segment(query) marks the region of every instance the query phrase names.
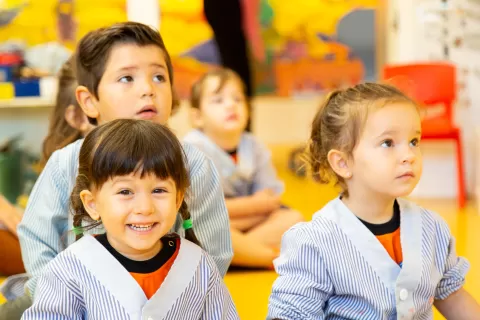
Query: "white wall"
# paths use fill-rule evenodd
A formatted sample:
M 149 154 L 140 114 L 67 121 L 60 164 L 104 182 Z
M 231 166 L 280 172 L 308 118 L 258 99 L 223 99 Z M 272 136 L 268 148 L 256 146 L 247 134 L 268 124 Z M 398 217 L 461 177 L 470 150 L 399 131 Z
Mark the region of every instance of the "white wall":
M 426 17 L 423 13 L 422 7 L 431 5 L 439 7 L 440 1 L 416 0 L 390 0 L 389 5 L 387 33 L 387 63 L 399 63 L 429 60 L 435 57 L 442 57 L 441 42 L 431 36 L 425 36 L 425 21 Z M 436 142 L 428 143 L 422 142 L 424 158 L 424 172 L 421 180 L 413 195 L 419 197 L 456 197 L 457 184 L 456 173 L 456 162 L 453 143 L 449 142 Z M 463 148 L 465 160 L 465 173 L 468 192 L 473 193 L 475 181 L 475 147 L 474 128 L 479 125 L 479 106 L 476 101 L 480 102 L 478 94 L 480 82 L 471 77 L 467 80 L 468 88 L 460 98 L 468 97 L 472 103 L 469 108 L 460 103 L 456 107 L 456 123 L 463 129 Z M 451 48 L 450 53 L 450 59 L 462 69 L 462 62 L 478 60 L 478 53 L 472 55 L 468 50 Z M 451 23 L 448 28 L 452 33 L 459 32 L 454 20 L 450 18 Z M 439 27 L 436 32 L 439 37 L 442 31 Z M 434 14 L 427 17 L 435 18 Z

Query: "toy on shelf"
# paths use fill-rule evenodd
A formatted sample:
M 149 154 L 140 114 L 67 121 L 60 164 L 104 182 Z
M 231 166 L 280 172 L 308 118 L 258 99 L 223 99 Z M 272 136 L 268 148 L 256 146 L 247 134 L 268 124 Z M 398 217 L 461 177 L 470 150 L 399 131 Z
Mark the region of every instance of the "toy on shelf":
M 21 53 L 11 52 L 4 52 L 0 54 L 0 99 L 12 99 L 18 97 L 40 97 L 40 76 L 44 75 L 26 66 Z

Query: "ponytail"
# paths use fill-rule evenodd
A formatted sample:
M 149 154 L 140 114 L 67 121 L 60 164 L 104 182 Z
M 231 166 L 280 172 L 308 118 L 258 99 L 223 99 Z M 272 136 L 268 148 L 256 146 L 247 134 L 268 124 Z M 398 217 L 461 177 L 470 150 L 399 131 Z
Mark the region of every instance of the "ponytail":
M 179 212 L 183 220 L 183 227 L 185 231 L 185 239 L 186 239 L 196 244 L 201 247 L 201 245 L 196 236 L 194 232 L 192 227 L 193 223 L 192 224 L 191 216 L 186 203 L 184 199 L 180 207 Z

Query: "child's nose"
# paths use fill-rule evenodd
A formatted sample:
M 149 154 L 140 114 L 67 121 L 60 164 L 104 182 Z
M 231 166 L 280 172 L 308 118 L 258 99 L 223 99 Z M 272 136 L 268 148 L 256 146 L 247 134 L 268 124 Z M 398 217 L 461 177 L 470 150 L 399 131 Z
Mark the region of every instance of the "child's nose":
M 141 95 L 144 96 L 154 96 L 155 92 L 155 87 L 153 81 L 146 79 L 145 80 L 141 82 L 140 87 Z
M 152 202 L 151 196 L 147 195 L 143 195 L 145 196 L 139 196 L 137 199 L 136 208 L 135 213 L 139 214 L 148 215 L 153 213 L 154 211 L 153 200 Z

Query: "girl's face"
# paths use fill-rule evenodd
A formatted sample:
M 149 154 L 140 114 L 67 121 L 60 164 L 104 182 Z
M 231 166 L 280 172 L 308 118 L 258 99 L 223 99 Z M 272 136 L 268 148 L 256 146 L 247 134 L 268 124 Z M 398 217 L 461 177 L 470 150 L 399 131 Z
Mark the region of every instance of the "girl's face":
M 349 166 L 352 176 L 347 182 L 349 192 L 356 190 L 364 194 L 369 193 L 395 198 L 406 196 L 411 193 L 419 181 L 422 171 L 422 157 L 419 145 L 421 136 L 421 120 L 417 108 L 412 103 L 399 103 L 388 104 L 369 115 L 365 124 L 365 128 L 358 143 L 353 152 L 353 159 Z
M 165 180 L 159 179 L 153 174 L 147 174 L 142 177 L 138 173 L 124 176 L 117 176 L 107 181 L 96 191 L 83 190 L 80 194 L 83 204 L 89 215 L 95 220 L 100 219 L 106 230 L 108 241 L 119 253 L 133 260 L 146 260 L 156 255 L 161 250 L 161 243 L 159 239 L 168 233 L 172 228 L 176 220 L 177 213 L 183 200 L 183 194 L 178 192 L 174 180 L 170 178 Z

